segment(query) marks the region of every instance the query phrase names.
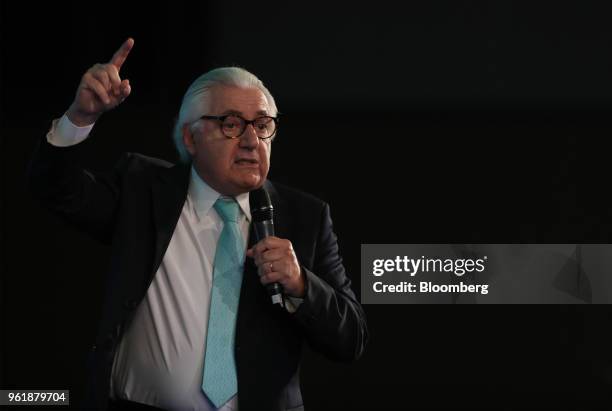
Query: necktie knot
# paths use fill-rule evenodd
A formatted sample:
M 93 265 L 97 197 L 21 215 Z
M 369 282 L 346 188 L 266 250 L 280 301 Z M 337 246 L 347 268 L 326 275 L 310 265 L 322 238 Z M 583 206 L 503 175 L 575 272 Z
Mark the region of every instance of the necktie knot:
M 225 223 L 229 222 L 233 222 L 238 223 L 240 210 L 238 204 L 234 199 L 224 198 L 219 198 L 213 206 L 222 219 Z

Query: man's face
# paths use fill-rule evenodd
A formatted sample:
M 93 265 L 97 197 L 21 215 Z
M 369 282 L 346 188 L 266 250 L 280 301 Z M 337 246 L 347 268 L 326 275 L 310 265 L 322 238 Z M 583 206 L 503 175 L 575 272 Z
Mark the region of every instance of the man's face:
M 233 196 L 250 191 L 262 186 L 268 174 L 271 148 L 271 139 L 261 140 L 257 137 L 252 125 L 248 125 L 242 135 L 238 138 L 230 139 L 223 135 L 219 120 L 201 120 L 192 127 L 186 125 L 183 129 L 183 139 L 188 150 L 192 156 L 195 169 L 204 181 L 221 194 Z M 221 116 L 228 114 L 238 114 L 248 121 L 264 115 L 271 115 L 265 96 L 261 91 L 255 88 L 248 89 L 224 86 L 215 86 L 210 90 L 209 99 L 209 108 L 205 115 Z

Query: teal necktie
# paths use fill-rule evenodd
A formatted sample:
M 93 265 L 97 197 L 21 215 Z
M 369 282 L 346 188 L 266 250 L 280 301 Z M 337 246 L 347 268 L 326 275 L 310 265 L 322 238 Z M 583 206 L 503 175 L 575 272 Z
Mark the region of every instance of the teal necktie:
M 218 241 L 214 260 L 213 275 L 203 376 L 202 389 L 217 409 L 237 393 L 237 379 L 234 352 L 235 326 L 242 279 L 245 254 L 245 247 L 238 221 L 240 210 L 235 200 L 219 198 L 213 206 L 225 223 Z

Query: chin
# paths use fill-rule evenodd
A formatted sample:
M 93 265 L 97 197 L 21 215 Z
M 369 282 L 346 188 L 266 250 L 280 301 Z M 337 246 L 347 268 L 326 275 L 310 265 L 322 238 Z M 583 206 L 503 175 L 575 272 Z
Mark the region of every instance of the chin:
M 247 191 L 251 191 L 258 188 L 262 186 L 265 180 L 259 175 L 256 176 L 254 175 L 241 179 L 238 183 L 237 181 L 237 186 L 241 187 L 243 190 Z

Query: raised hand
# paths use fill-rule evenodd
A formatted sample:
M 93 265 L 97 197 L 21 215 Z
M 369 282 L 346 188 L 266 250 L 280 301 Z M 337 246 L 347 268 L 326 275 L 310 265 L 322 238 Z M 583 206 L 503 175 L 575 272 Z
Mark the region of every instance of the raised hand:
M 82 126 L 94 123 L 98 119 L 100 115 L 120 104 L 123 100 L 129 96 L 131 89 L 128 79 L 121 80 L 119 73 L 120 70 L 134 44 L 133 38 L 128 38 L 116 52 L 108 63 L 104 64 L 96 64 L 89 69 L 82 77 L 76 93 L 75 99 L 66 113 L 70 120 L 78 126 Z

